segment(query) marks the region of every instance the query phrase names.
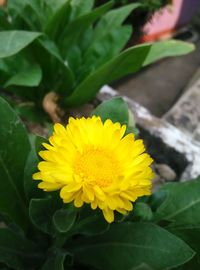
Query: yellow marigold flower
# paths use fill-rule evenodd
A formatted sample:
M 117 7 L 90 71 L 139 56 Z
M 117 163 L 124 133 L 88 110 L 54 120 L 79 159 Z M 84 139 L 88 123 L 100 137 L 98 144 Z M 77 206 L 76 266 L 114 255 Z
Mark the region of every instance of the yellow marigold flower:
M 134 140 L 134 134 L 129 134 L 124 136 L 126 129 L 125 125 L 122 126 L 118 123 L 114 123 L 110 120 L 106 120 L 104 124 L 99 117 L 94 116 L 91 118 L 83 118 L 79 119 L 69 118 L 69 124 L 65 127 L 60 124 L 55 124 L 53 134 L 49 139 L 50 144 L 43 144 L 47 150 L 39 152 L 39 155 L 45 160 L 40 162 L 38 166 L 39 172 L 33 175 L 34 180 L 42 180 L 38 187 L 46 191 L 60 190 L 60 196 L 66 204 L 73 201 L 76 207 L 80 207 L 85 203 L 91 204 L 92 209 L 100 208 L 103 212 L 104 217 L 109 223 L 114 221 L 114 210 L 124 214 L 133 209 L 132 203 L 139 197 L 145 195 L 150 195 L 151 191 L 151 181 L 153 174 L 150 165 L 153 161 L 148 154 L 144 153 L 145 149 L 142 140 Z

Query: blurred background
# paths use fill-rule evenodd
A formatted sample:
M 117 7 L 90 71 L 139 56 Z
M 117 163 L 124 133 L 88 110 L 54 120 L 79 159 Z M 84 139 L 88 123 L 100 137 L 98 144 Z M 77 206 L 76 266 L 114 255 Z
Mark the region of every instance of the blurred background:
M 129 22 L 133 22 L 133 37 L 130 42 L 131 46 L 134 43 L 149 42 L 171 38 L 179 39 L 184 41 L 193 42 L 196 46 L 195 52 L 186 56 L 163 60 L 143 70 L 138 74 L 126 77 L 126 78 L 113 84 L 114 88 L 120 91 L 123 95 L 127 95 L 146 107 L 155 115 L 161 117 L 172 107 L 188 87 L 196 81 L 200 75 L 200 71 L 199 67 L 200 63 L 200 39 L 199 35 L 200 31 L 200 0 L 175 0 L 171 1 L 155 0 L 141 0 L 146 7 L 146 11 L 137 10 L 133 15 L 128 18 Z M 116 5 L 121 5 L 124 1 L 116 1 Z M 127 2 L 135 2 L 137 1 L 125 1 Z

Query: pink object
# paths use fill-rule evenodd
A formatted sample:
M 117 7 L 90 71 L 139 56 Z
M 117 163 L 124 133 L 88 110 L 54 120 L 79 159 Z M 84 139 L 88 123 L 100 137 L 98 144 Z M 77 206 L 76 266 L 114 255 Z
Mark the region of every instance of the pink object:
M 191 19 L 195 13 L 200 4 L 200 0 L 173 0 L 173 4 L 172 6 L 168 6 L 156 13 L 154 15 L 150 22 L 149 22 L 144 26 L 143 30 L 145 34 L 143 38 L 141 39 L 144 41 L 150 41 L 158 39 L 163 36 L 170 35 L 170 33 L 172 33 L 178 28 L 188 23 Z

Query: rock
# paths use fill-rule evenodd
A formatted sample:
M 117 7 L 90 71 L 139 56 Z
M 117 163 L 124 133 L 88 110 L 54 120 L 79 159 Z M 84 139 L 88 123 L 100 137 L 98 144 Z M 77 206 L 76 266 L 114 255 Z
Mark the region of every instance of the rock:
M 168 181 L 172 181 L 176 180 L 177 176 L 174 170 L 171 168 L 166 164 L 156 164 L 155 167 L 158 173 L 164 180 Z
M 198 78 L 195 83 L 191 84 L 185 92 L 181 97 L 175 104 L 167 113 L 164 117 L 167 121 L 174 125 L 185 133 L 189 135 L 191 137 L 200 142 L 200 138 L 199 134 L 200 130 L 200 105 L 199 107 L 200 101 L 200 78 Z M 200 73 L 200 71 L 197 72 Z

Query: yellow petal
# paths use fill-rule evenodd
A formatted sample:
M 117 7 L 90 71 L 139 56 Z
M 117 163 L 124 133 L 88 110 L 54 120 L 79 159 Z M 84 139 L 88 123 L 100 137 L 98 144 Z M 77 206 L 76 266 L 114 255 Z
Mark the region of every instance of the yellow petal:
M 112 223 L 114 220 L 114 213 L 111 209 L 107 208 L 102 210 L 103 212 L 104 217 L 108 223 Z

